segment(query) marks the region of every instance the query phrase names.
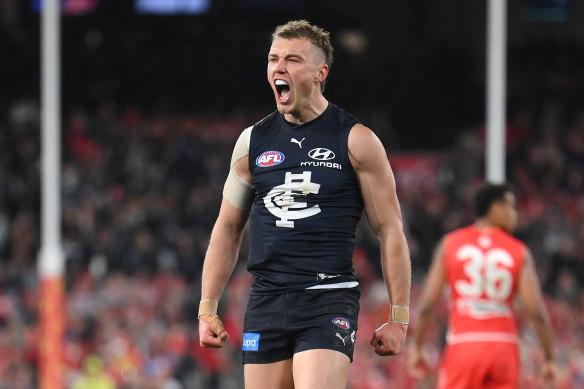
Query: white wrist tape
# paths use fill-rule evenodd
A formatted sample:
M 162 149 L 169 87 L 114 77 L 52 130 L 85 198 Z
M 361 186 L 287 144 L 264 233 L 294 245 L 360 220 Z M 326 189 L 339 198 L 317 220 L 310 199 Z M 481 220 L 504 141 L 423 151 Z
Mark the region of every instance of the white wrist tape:
M 207 314 L 211 315 L 215 315 L 217 314 L 218 302 L 217 300 L 209 299 L 202 299 L 200 302 L 199 306 L 198 317 L 199 318 L 203 315 Z

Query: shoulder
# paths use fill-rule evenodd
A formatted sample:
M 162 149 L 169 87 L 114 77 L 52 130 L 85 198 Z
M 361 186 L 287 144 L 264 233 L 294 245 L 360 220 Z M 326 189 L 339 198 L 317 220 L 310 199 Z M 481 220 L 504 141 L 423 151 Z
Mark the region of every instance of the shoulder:
M 476 231 L 475 227 L 471 225 L 467 226 L 461 227 L 452 231 L 445 235 L 445 240 L 450 240 L 459 238 L 463 238 L 467 236 L 474 231 Z
M 350 157 L 358 164 L 364 162 L 369 161 L 373 162 L 382 158 L 387 160 L 387 155 L 384 147 L 379 139 L 371 129 L 357 122 L 350 130 L 348 141 L 348 149 Z
M 332 103 L 330 103 L 329 102 L 331 111 L 334 112 L 341 122 L 342 123 L 350 128 L 354 126 L 355 124 L 360 123 L 360 120 L 355 116 L 338 106 Z
M 248 143 L 250 150 L 255 149 L 258 145 L 267 140 L 273 137 L 278 132 L 281 127 L 279 123 L 281 119 L 280 116 L 281 114 L 277 111 L 275 111 L 260 120 L 255 123 L 247 129 Z
M 253 125 L 252 127 L 259 127 L 271 124 L 272 123 L 276 120 L 279 119 L 281 114 L 276 110 L 271 113 L 260 120 Z
M 249 144 L 252 130 L 253 130 L 254 126 L 253 125 L 244 129 L 241 133 L 237 141 L 238 145 L 241 141 L 247 148 L 249 148 Z
M 242 131 L 237 140 L 234 147 L 232 155 L 231 166 L 241 158 L 249 153 L 250 144 L 251 132 L 254 126 L 249 126 Z
M 468 225 L 470 226 L 461 227 L 452 231 L 448 233 L 443 237 L 443 241 L 444 249 L 447 254 L 451 254 L 453 250 L 468 243 L 476 241 L 476 237 L 477 229 L 472 225 Z
M 500 238 L 504 243 L 505 245 L 516 249 L 520 251 L 524 251 L 527 247 L 524 242 L 507 232 L 502 230 L 498 230 L 498 235 L 499 233 Z

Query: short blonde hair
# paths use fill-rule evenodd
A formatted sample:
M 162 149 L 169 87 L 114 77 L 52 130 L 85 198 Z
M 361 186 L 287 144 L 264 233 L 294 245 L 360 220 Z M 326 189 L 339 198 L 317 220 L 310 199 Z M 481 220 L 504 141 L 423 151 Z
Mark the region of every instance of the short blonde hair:
M 311 24 L 305 20 L 295 20 L 279 26 L 275 29 L 272 35 L 272 41 L 278 38 L 291 40 L 292 39 L 308 39 L 313 44 L 323 51 L 326 65 L 330 68 L 332 64 L 334 50 L 330 40 L 330 33 L 319 27 Z M 323 91 L 326 80 L 321 83 L 321 90 Z

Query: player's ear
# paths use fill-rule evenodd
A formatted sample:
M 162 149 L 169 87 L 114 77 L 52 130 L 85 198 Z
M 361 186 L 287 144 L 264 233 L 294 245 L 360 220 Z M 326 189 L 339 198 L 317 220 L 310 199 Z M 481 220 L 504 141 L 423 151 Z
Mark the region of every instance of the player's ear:
M 315 82 L 321 82 L 321 83 L 325 81 L 328 75 L 329 71 L 329 67 L 326 63 L 321 63 L 317 68 L 316 74 L 315 77 Z

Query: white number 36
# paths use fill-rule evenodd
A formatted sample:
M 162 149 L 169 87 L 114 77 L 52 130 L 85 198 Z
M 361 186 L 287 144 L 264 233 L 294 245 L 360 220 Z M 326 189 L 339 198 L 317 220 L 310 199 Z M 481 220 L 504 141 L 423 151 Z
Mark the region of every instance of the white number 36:
M 509 269 L 515 263 L 512 257 L 506 250 L 499 248 L 494 248 L 484 252 L 476 246 L 468 244 L 461 247 L 456 253 L 456 258 L 461 261 L 465 261 L 464 268 L 464 272 L 469 278 L 469 280 L 459 280 L 455 282 L 455 287 L 457 291 L 461 296 L 472 297 L 480 297 L 484 293 L 488 298 L 500 300 L 506 300 L 509 296 L 511 292 L 513 281 L 513 277 Z

